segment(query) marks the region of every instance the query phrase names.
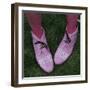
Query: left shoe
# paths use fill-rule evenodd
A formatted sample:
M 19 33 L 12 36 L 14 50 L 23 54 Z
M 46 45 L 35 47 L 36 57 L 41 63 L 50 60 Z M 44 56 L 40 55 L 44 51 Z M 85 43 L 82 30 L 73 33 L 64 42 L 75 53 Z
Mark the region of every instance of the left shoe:
M 38 64 L 41 68 L 43 70 L 48 73 L 52 72 L 54 68 L 54 65 L 51 52 L 50 51 L 46 38 L 45 33 L 45 31 L 42 27 L 43 33 L 41 37 L 42 38 L 39 38 L 31 31 L 33 43 L 33 45 L 35 53 L 36 60 Z
M 59 47 L 58 47 L 54 57 L 54 60 L 55 64 L 61 64 L 65 62 L 71 54 L 72 52 L 77 38 L 78 28 L 75 30 L 76 31 L 71 34 L 67 32 L 65 33 L 63 38 L 60 44 L 59 43 Z

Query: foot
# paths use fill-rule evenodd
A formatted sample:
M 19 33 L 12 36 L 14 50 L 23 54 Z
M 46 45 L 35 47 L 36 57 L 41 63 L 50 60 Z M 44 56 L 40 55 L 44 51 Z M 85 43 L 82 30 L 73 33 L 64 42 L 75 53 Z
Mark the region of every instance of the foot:
M 77 29 L 72 33 L 65 32 L 67 33 L 65 33 L 63 38 L 60 44 L 59 45 L 59 46 L 55 54 L 54 60 L 55 64 L 61 64 L 65 62 L 71 54 L 72 52 L 76 41 L 77 35 L 78 30 Z
M 42 38 L 38 38 L 33 32 L 31 32 L 32 34 L 33 44 L 36 58 L 36 60 L 39 65 L 44 71 L 49 73 L 50 72 L 53 70 L 54 66 L 52 56 L 49 49 L 46 39 L 44 30 L 43 29 L 43 33 L 41 37 Z

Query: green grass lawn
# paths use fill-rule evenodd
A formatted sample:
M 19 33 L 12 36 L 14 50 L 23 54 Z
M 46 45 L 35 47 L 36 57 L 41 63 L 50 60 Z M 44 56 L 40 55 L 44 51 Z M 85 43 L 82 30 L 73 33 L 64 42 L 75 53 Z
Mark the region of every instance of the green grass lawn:
M 75 46 L 72 54 L 64 64 L 60 65 L 55 65 L 55 67 L 53 71 L 54 72 L 52 72 L 48 74 L 41 69 L 38 65 L 35 58 L 34 50 L 32 44 L 31 30 L 31 27 L 29 25 L 27 20 L 25 16 L 24 17 L 24 77 L 34 77 L 39 76 L 37 77 L 42 76 L 53 76 L 68 75 L 75 75 L 80 74 L 80 31 L 78 34 L 77 42 Z M 54 14 L 48 13 L 44 14 L 43 12 L 42 17 L 42 26 L 43 26 L 45 30 L 48 43 L 49 46 L 52 54 L 54 58 L 54 56 L 55 52 L 59 44 L 63 37 L 65 31 L 66 25 L 66 18 L 64 14 Z

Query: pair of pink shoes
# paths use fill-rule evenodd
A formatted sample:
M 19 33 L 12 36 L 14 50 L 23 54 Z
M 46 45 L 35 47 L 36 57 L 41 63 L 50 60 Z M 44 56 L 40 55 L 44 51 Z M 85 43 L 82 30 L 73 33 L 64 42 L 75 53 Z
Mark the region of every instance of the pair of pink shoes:
M 71 34 L 67 33 L 68 32 L 65 33 L 63 38 L 60 44 L 59 45 L 59 46 L 56 51 L 54 58 L 54 61 L 53 59 L 49 48 L 47 43 L 44 30 L 43 29 L 43 34 L 41 38 L 39 38 L 32 32 L 31 31 L 32 34 L 33 44 L 36 58 L 37 62 L 44 71 L 49 73 L 53 71 L 54 67 L 54 62 L 56 64 L 60 64 L 64 63 L 71 54 L 74 47 L 76 41 L 77 35 L 78 30 L 77 30 Z

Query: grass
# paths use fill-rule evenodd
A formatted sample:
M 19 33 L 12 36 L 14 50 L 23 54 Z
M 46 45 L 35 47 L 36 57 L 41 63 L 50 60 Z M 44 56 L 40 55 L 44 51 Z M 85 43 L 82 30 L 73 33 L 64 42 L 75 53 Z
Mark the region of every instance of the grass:
M 55 67 L 53 71 L 54 72 L 52 72 L 48 74 L 41 69 L 38 65 L 35 58 L 34 50 L 32 44 L 32 39 L 30 31 L 31 31 L 31 27 L 29 25 L 27 20 L 25 16 L 24 17 L 24 77 L 34 77 L 39 76 L 37 77 L 42 76 L 53 76 L 68 75 L 76 75 L 80 74 L 80 32 L 78 33 L 78 37 L 77 42 L 75 46 L 72 54 L 64 64 L 60 65 L 55 65 Z M 42 17 L 42 26 L 43 26 L 45 30 L 48 43 L 49 46 L 52 54 L 54 58 L 54 56 L 55 52 L 60 42 L 63 37 L 65 31 L 66 25 L 66 18 L 64 14 L 54 14 L 48 13 L 44 14 L 43 12 Z

